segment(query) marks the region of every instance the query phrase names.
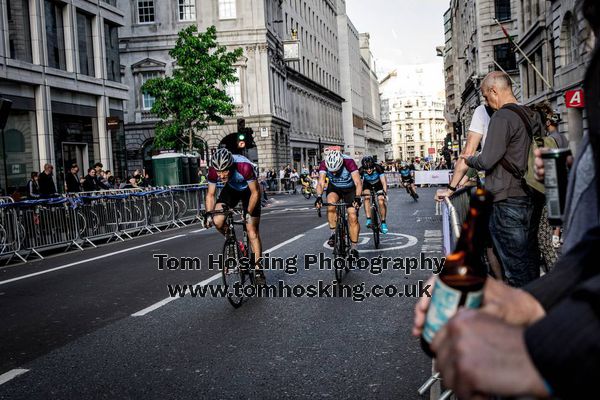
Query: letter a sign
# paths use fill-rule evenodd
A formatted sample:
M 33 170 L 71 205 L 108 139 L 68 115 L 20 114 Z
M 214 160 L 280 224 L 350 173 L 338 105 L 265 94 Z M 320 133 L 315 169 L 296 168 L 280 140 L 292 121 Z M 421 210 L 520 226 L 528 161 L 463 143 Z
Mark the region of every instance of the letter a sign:
M 584 94 L 583 90 L 579 89 L 577 90 L 572 90 L 568 91 L 565 93 L 566 105 L 567 108 L 584 108 L 585 105 L 584 100 Z

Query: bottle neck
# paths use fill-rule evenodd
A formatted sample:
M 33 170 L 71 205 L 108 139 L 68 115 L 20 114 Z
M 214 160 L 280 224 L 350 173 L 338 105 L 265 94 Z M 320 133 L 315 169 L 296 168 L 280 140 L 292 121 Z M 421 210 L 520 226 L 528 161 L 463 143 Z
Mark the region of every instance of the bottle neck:
M 458 242 L 455 249 L 455 252 L 463 251 L 470 253 L 477 251 L 485 244 L 485 239 L 488 228 L 488 222 L 483 213 L 479 210 L 477 208 L 471 207 L 466 220 L 463 224 Z

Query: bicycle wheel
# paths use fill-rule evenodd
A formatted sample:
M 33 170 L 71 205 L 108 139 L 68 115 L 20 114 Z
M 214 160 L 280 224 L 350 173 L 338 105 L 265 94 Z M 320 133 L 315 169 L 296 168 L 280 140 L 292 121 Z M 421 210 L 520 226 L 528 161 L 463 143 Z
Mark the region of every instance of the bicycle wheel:
M 375 249 L 379 249 L 380 243 L 380 231 L 379 216 L 377 206 L 373 205 L 371 210 L 372 218 L 372 223 L 371 228 L 373 232 L 373 234 Z
M 229 291 L 227 294 L 227 299 L 234 308 L 239 308 L 242 304 L 244 299 L 243 295 L 237 297 L 233 291 L 234 285 L 238 284 L 242 288 L 248 278 L 248 275 L 244 268 L 240 267 L 239 261 L 242 256 L 242 252 L 237 241 L 231 238 L 226 240 L 223 250 L 223 258 L 221 266 L 222 278 L 225 289 Z M 227 260 L 231 260 L 228 264 Z
M 344 221 L 345 239 L 345 253 L 346 255 L 345 260 L 345 264 L 344 268 L 347 274 L 350 271 L 351 262 L 349 258 L 350 253 L 351 245 L 349 234 L 349 229 L 347 220 Z
M 336 241 L 334 249 L 334 258 L 336 261 L 334 264 L 335 279 L 339 282 L 341 282 L 343 276 L 344 268 L 338 268 L 337 259 L 342 259 L 345 261 L 347 257 L 346 250 L 346 236 L 343 224 L 338 224 L 336 231 Z
M 312 194 L 310 190 L 304 187 L 303 187 L 301 191 L 304 198 L 308 200 L 311 198 Z

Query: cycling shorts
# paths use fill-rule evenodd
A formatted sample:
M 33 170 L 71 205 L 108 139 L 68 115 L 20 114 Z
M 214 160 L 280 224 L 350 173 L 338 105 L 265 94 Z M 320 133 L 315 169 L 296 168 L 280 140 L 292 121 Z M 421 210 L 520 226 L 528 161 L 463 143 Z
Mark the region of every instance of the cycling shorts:
M 244 213 L 248 212 L 248 208 L 251 194 L 251 190 L 248 188 L 242 191 L 238 191 L 234 189 L 228 185 L 225 185 L 221 191 L 217 200 L 217 204 L 225 204 L 228 208 L 232 208 L 236 207 L 241 200 Z M 251 215 L 253 217 L 259 218 L 261 215 L 261 203 L 260 199 L 259 199 Z

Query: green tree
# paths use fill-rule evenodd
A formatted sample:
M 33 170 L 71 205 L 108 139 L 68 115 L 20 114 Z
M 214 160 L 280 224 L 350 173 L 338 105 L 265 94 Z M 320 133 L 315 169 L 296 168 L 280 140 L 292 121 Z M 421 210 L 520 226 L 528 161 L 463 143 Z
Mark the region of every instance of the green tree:
M 216 27 L 210 26 L 205 33 L 198 33 L 196 26 L 191 26 L 179 32 L 176 46 L 168 53 L 175 61 L 175 67 L 172 75 L 148 80 L 141 89 L 156 99 L 151 112 L 161 120 L 157 125 L 155 131 L 155 148 L 180 149 L 187 147 L 190 151 L 203 146 L 202 142 L 196 137 L 194 133 L 205 129 L 212 123 L 223 125 L 225 116 L 233 116 L 235 107 L 225 90 L 226 85 L 237 82 L 236 71 L 233 65 L 242 55 L 243 51 L 239 48 L 229 52 L 226 47 L 217 43 Z

